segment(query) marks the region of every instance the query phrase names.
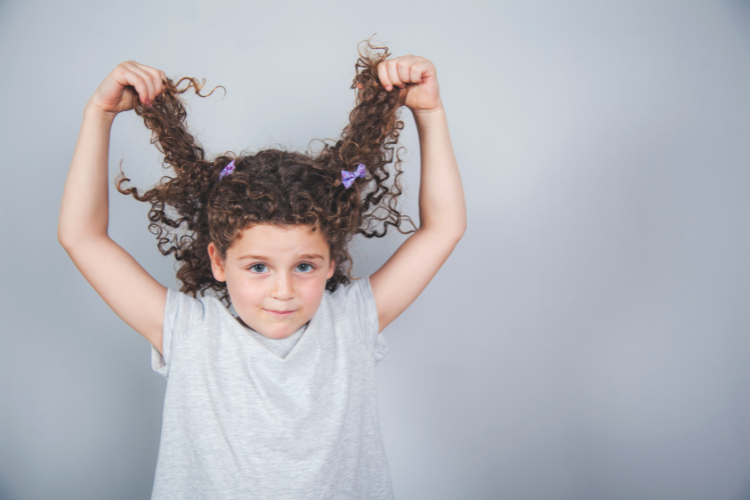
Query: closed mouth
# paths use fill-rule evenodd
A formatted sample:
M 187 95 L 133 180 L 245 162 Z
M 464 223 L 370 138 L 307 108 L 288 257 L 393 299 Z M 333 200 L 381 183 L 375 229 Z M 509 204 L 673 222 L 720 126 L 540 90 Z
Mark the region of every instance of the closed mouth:
M 264 309 L 264 311 L 273 316 L 278 317 L 286 317 L 290 315 L 295 312 L 295 310 L 291 310 L 281 311 Z

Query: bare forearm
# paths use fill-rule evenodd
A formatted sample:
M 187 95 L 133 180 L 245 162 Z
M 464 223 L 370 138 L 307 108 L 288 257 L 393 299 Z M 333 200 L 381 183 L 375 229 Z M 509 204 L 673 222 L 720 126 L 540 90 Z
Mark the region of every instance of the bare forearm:
M 108 156 L 111 125 L 115 114 L 104 112 L 89 104 L 85 109 L 80 132 L 71 163 L 64 190 L 61 206 L 58 230 L 58 239 L 66 247 L 91 237 L 106 236 L 108 227 Z
M 378 320 L 381 331 L 410 305 L 424 289 L 450 255 L 466 228 L 466 211 L 462 184 L 448 129 L 446 114 L 441 101 L 435 68 L 432 62 L 419 56 L 407 55 L 381 62 L 378 67 L 378 75 L 381 83 L 388 92 L 397 87 L 406 89 L 404 105 L 412 110 L 419 134 L 421 158 L 421 181 L 419 198 L 420 216 L 420 229 L 407 239 L 384 265 L 369 278 L 378 311 Z
M 427 228 L 459 237 L 464 233 L 466 225 L 466 211 L 463 188 L 454 151 L 452 145 L 445 111 L 442 105 L 430 110 L 414 111 L 414 115 L 419 135 L 421 163 L 421 181 L 419 198 L 420 218 L 420 229 Z

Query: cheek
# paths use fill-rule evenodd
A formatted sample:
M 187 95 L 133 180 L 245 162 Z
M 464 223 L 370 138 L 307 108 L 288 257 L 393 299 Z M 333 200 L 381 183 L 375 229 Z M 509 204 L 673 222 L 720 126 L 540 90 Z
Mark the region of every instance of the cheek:
M 245 305 L 257 305 L 265 298 L 266 292 L 263 281 L 251 279 L 246 275 L 241 274 L 239 275 L 228 275 L 226 283 L 233 304 L 235 304 L 235 308 Z
M 297 288 L 297 294 L 301 302 L 303 302 L 308 307 L 312 307 L 317 308 L 321 301 L 325 290 L 326 281 L 324 275 L 322 279 L 312 281 L 308 281 L 300 284 Z

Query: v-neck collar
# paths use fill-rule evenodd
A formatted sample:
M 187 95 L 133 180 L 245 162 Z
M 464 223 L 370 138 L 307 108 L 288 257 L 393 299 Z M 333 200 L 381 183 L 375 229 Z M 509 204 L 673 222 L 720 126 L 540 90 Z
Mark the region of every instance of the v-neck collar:
M 255 335 L 263 335 L 258 332 L 245 325 L 240 318 L 236 317 L 230 313 L 231 318 L 236 326 L 245 338 L 250 339 L 248 343 L 253 350 L 261 352 L 266 357 L 276 362 L 284 363 L 294 356 L 297 351 L 313 340 L 305 340 L 314 336 L 317 312 L 304 326 L 297 330 L 293 335 L 302 330 L 302 334 L 295 344 L 284 358 L 280 356 L 262 344 L 260 340 L 255 337 Z
M 248 333 L 263 347 L 270 352 L 282 359 L 286 359 L 290 355 L 292 351 L 305 335 L 309 322 L 284 339 L 272 339 L 264 336 L 258 332 L 250 328 L 247 329 Z

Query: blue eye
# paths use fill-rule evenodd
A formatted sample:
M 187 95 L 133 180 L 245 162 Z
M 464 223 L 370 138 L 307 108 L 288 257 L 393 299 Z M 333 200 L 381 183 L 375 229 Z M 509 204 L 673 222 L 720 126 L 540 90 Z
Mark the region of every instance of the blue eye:
M 263 273 L 267 271 L 268 269 L 266 265 L 264 264 L 255 264 L 250 267 L 250 270 L 255 273 Z
M 298 265 L 296 269 L 298 272 L 307 273 L 311 272 L 314 268 L 311 264 L 307 263 L 302 263 Z

